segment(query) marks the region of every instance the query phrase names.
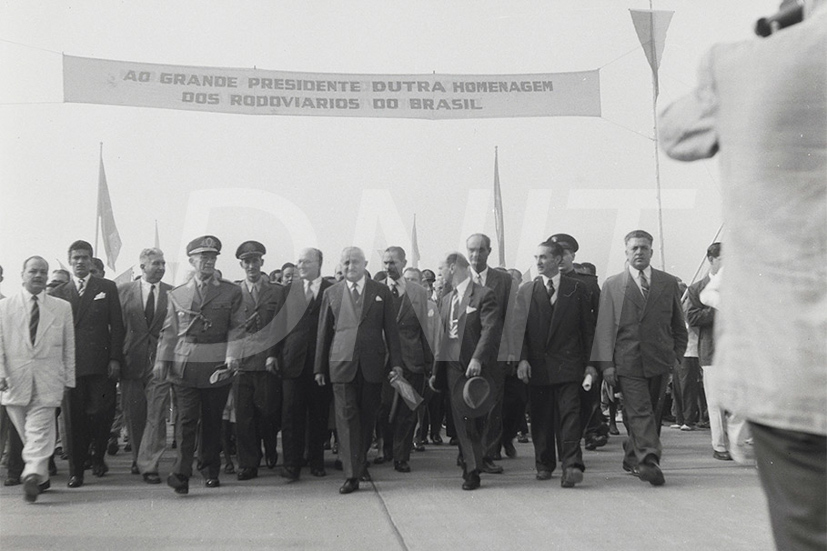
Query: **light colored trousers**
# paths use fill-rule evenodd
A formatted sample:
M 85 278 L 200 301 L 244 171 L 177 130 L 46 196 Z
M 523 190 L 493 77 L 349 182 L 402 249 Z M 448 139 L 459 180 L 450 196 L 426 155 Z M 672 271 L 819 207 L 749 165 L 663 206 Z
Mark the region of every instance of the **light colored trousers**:
M 716 388 L 719 383 L 715 376 L 715 366 L 702 366 L 704 390 L 707 399 L 712 445 L 714 451 L 721 452 L 728 451 L 735 461 L 742 464 L 753 464 L 755 460 L 751 445 L 747 442 L 751 437 L 750 428 L 745 418 L 736 412 L 729 411 L 722 407 L 718 401 Z

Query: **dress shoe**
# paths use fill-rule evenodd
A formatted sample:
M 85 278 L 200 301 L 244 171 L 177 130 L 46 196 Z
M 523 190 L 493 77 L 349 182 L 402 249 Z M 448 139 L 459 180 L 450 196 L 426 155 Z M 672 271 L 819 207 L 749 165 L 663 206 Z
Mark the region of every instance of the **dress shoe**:
M 591 435 L 586 437 L 584 446 L 586 450 L 592 451 L 598 448 L 606 445 L 608 441 L 608 437 L 604 435 Z
M 4 486 L 9 487 L 19 485 L 21 484 L 21 481 L 19 477 L 7 477 L 4 482 Z
M 610 423 L 609 428 L 609 433 L 610 435 L 614 435 L 616 436 L 620 434 L 616 424 L 614 423 Z
M 348 494 L 353 492 L 359 489 L 359 480 L 355 478 L 351 478 L 345 480 L 344 484 L 340 487 L 339 492 L 341 494 Z
M 583 471 L 575 467 L 569 467 L 564 469 L 563 474 L 561 480 L 561 487 L 566 488 L 572 488 L 578 483 L 582 482 L 583 478 Z
M 536 479 L 539 480 L 543 481 L 548 480 L 552 478 L 552 472 L 548 470 L 539 470 L 536 475 Z
M 299 480 L 301 468 L 297 467 L 284 466 L 280 472 L 280 476 L 290 481 L 294 481 Z
M 109 470 L 109 469 L 106 463 L 101 463 L 93 465 L 92 470 L 92 474 L 97 477 L 103 477 Z
M 160 476 L 156 473 L 144 473 L 143 478 L 144 482 L 150 484 L 160 484 L 161 482 Z
M 67 486 L 70 488 L 78 488 L 82 486 L 84 482 L 84 478 L 81 476 L 71 476 L 67 482 Z
M 237 480 L 242 481 L 249 480 L 258 477 L 258 470 L 255 468 L 240 468 L 237 474 Z
M 670 429 L 681 429 L 681 427 L 682 425 L 678 423 L 674 423 L 669 426 Z
M 218 478 L 207 478 L 205 481 L 205 486 L 208 488 L 216 488 L 220 487 L 220 482 Z
M 175 493 L 180 494 L 188 494 L 188 490 L 189 486 L 188 481 L 188 477 L 175 473 L 170 473 L 167 479 L 167 484 L 174 489 Z
M 310 472 L 312 476 L 317 477 L 325 477 L 327 473 L 325 469 L 323 468 L 311 468 Z
M 112 456 L 116 455 L 119 449 L 118 439 L 115 437 L 109 439 L 106 450 L 108 455 Z
M 226 474 L 234 474 L 236 471 L 234 465 L 230 460 L 229 462 L 227 462 L 224 468 L 225 475 Z
M 50 476 L 54 476 L 58 474 L 58 470 L 56 465 L 54 461 L 54 456 L 53 456 L 49 458 L 48 467 L 48 471 Z
M 39 476 L 35 474 L 31 474 L 26 476 L 23 482 L 23 488 L 25 500 L 31 503 L 35 502 L 40 492 L 39 486 L 40 482 Z
M 268 469 L 274 469 L 276 466 L 278 462 L 278 455 L 277 453 L 272 456 L 267 456 L 265 460 L 266 461 L 266 465 Z
M 694 425 L 684 424 L 680 426 L 680 430 L 685 432 L 694 431 L 695 429 Z
M 622 463 L 622 467 L 623 471 L 634 476 L 639 476 L 639 472 L 637 471 L 637 467 L 636 465 L 632 465 L 628 463 L 624 460 Z
M 643 481 L 649 482 L 652 486 L 659 486 L 665 484 L 665 478 L 658 464 L 653 462 L 645 462 L 639 464 L 637 468 L 639 478 Z
M 370 473 L 367 468 L 368 467 L 365 467 L 362 472 L 362 473 L 359 478 L 360 481 L 365 482 L 371 482 L 372 478 Z
M 133 462 L 131 466 L 131 474 L 135 475 L 139 475 L 140 473 L 140 471 L 136 463 L 137 462 Z
M 718 459 L 716 460 L 731 461 L 733 460 L 730 453 L 727 451 L 721 452 L 717 451 L 713 451 L 713 458 Z
M 478 471 L 472 471 L 466 475 L 464 483 L 462 485 L 462 490 L 474 490 L 480 488 L 480 477 Z
M 407 461 L 394 461 L 394 468 L 397 472 L 404 473 L 410 473 L 411 469 Z
M 39 484 L 38 487 L 40 493 L 42 493 L 49 489 L 50 489 L 51 485 L 50 480 L 46 480 L 46 481 Z
M 495 464 L 492 460 L 488 459 L 483 459 L 482 466 L 480 470 L 484 473 L 491 474 L 502 474 L 504 471 L 503 467 Z
M 431 437 L 431 441 L 436 445 L 440 445 L 444 442 L 439 434 L 432 434 Z
M 449 445 L 458 445 L 458 438 L 456 437 L 451 437 L 449 440 Z
M 503 443 L 504 450 L 507 457 L 511 458 L 515 458 L 517 455 L 517 451 L 513 443 L 514 442 L 508 441 Z

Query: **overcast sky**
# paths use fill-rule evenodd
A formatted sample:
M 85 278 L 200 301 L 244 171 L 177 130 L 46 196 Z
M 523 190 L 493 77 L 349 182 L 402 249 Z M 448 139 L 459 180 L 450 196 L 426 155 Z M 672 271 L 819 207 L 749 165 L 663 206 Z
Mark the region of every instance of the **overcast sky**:
M 582 245 L 577 260 L 596 263 L 601 279 L 622 269 L 622 233 L 642 227 L 658 237 L 651 73 L 627 9 L 648 9 L 649 1 L 559 0 L 512 2 L 351 2 L 347 3 L 225 2 L 4 2 L 0 8 L 0 260 L 6 272 L 5 295 L 17 286 L 22 259 L 34 254 L 45 256 L 54 267 L 74 239 L 94 241 L 99 149 L 101 143 L 114 213 L 123 245 L 113 277 L 135 263 L 141 249 L 153 245 L 156 218 L 168 262 L 185 261 L 184 245 L 197 234 L 212 233 L 225 243 L 218 267 L 232 280 L 243 276 L 233 253 L 240 242 L 253 238 L 266 244 L 265 270 L 296 259 L 299 249 L 316 244 L 327 254 L 323 274 L 332 273 L 342 247 L 356 243 L 367 250 L 371 272 L 380 269 L 377 251 L 393 243 L 408 247 L 415 212 L 423 267 L 435 267 L 442 254 L 461 245 L 469 232 L 482 231 L 494 237 L 493 184 L 494 147 L 499 147 L 499 169 L 505 213 L 506 265 L 524 270 L 531 266 L 534 245 L 556 231 L 573 234 Z M 61 54 L 152 63 L 338 73 L 502 74 L 600 70 L 602 116 L 429 121 L 393 119 L 256 116 L 63 103 Z M 701 55 L 715 42 L 751 39 L 754 20 L 773 11 L 779 2 L 760 0 L 654 1 L 654 9 L 674 11 L 661 66 L 661 106 L 691 90 Z M 666 270 L 689 281 L 720 224 L 720 184 L 716 161 L 679 164 L 660 155 Z

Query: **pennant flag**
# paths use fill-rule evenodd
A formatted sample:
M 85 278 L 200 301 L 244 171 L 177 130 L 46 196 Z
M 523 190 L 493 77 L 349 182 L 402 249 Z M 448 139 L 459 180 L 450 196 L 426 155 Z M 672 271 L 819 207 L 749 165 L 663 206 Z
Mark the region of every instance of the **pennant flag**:
M 134 277 L 133 267 L 131 267 L 119 275 L 114 279 L 114 282 L 119 285 L 133 281 Z
M 101 149 L 99 175 L 97 216 L 96 225 L 99 220 L 101 230 L 103 234 L 104 246 L 107 259 L 107 265 L 113 270 L 115 270 L 115 263 L 119 254 L 122 243 L 115 222 L 103 162 Z
M 155 233 L 154 248 L 159 249 L 160 249 L 160 244 L 158 227 L 157 218 L 155 221 Z
M 495 147 L 494 182 L 494 211 L 499 257 L 499 266 L 505 267 L 505 245 L 503 219 L 503 210 L 500 183 L 498 169 L 498 157 L 497 148 Z
M 57 262 L 60 267 L 60 269 L 64 270 L 70 273 L 72 272 L 63 264 L 63 262 L 58 258 L 56 258 Z
M 418 244 L 417 232 L 416 227 L 416 216 L 414 213 L 413 222 L 411 237 L 411 266 L 414 268 L 418 268 L 418 263 L 420 259 L 420 254 Z
M 657 75 L 665 44 L 667 30 L 674 12 L 663 10 L 643 10 L 629 9 L 635 29 L 653 73 L 655 85 L 655 96 L 658 92 L 658 82 Z

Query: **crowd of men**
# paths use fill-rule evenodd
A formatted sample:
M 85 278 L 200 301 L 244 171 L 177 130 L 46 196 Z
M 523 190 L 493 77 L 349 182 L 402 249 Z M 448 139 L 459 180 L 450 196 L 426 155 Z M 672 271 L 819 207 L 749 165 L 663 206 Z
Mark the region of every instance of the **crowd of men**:
M 174 288 L 162 281 L 166 266 L 163 251 L 153 247 L 140 252 L 140 278 L 120 285 L 106 279 L 89 243 L 76 240 L 67 251 L 71 273 L 56 269 L 50 282 L 47 262 L 37 255 L 25 260 L 22 289 L 0 302 L 0 399 L 11 422 L 6 485 L 22 484 L 26 500 L 33 501 L 51 484 L 59 420 L 62 450 L 69 462 L 69 488 L 84 486 L 86 471 L 99 478 L 109 471 L 104 455 L 123 424 L 132 454 L 132 472 L 149 484 L 161 484 L 160 461 L 167 447 L 166 421 L 173 403 L 175 461 L 165 481 L 177 494 L 187 494 L 195 462 L 207 488 L 219 487 L 222 469 L 243 481 L 258 477 L 260 467 L 276 468 L 281 433 L 282 476 L 295 482 L 306 467 L 312 477 L 326 476 L 324 457 L 331 438 L 345 480 L 339 492 L 349 494 L 371 479 L 367 454 L 374 443 L 378 450 L 373 463 L 392 461 L 396 472 L 411 473 L 411 452 L 427 443 L 442 444 L 441 429 L 457 445 L 464 490 L 479 488 L 482 474 L 502 474 L 501 455 L 515 456 L 514 438 L 531 428 L 537 480 L 549 480 L 560 463 L 562 488 L 570 488 L 584 480 L 583 450 L 603 446 L 616 428 L 602 413 L 601 394 L 623 396 L 623 420 L 628 433 L 621 468 L 654 485 L 662 485 L 660 430 L 670 373 L 683 363 L 688 337 L 679 279 L 651 267 L 653 237 L 638 229 L 625 236 L 627 267 L 600 287 L 592 270 L 574 269 L 579 243 L 569 234 L 555 234 L 538 245 L 534 256 L 538 278 L 523 283 L 519 271 L 489 266 L 490 238 L 480 233 L 468 237 L 466 254 L 452 251 L 441 260 L 437 272 L 408 267 L 405 250 L 395 245 L 384 250 L 381 270 L 371 276 L 363 250 L 351 246 L 341 252 L 334 276 L 322 277 L 323 253 L 310 247 L 269 275 L 262 270 L 267 248 L 257 241 L 245 241 L 234 252 L 246 277 L 236 283 L 223 279 L 215 266 L 223 245 L 216 236 L 199 236 L 186 246 L 191 269 L 187 282 Z M 707 332 L 715 311 L 701 304 L 695 325 Z M 698 422 L 697 406 L 679 426 Z M 697 395 L 697 376 L 681 379 Z M 715 244 L 713 270 L 720 262 L 720 245 Z M 702 301 L 696 288 L 687 304 Z

